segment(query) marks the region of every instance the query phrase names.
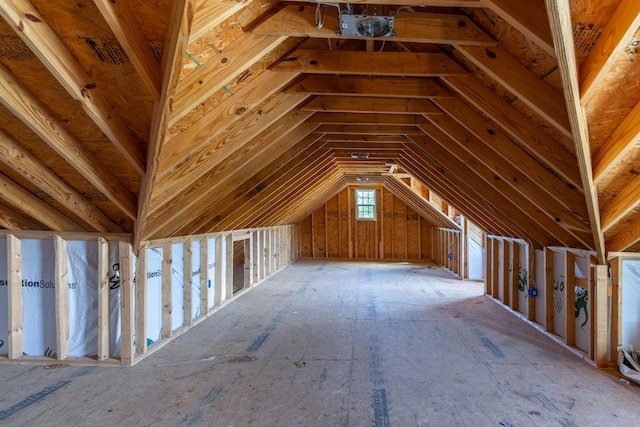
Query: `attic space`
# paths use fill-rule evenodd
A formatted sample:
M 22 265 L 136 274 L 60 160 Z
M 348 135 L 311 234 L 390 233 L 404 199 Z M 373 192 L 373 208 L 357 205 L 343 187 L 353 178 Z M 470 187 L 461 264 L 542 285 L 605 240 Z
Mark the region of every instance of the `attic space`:
M 217 315 L 236 316 L 236 301 L 252 295 L 256 286 L 307 263 L 327 263 L 327 269 L 354 268 L 367 262 L 372 280 L 379 280 L 377 266 L 431 266 L 461 287 L 479 284 L 483 306 L 492 304 L 588 366 L 617 371 L 618 360 L 638 358 L 640 346 L 640 66 L 640 2 L 633 0 L 375 0 L 352 3 L 276 0 L 9 0 L 0 2 L 0 364 L 136 366 L 161 355 Z M 634 372 L 620 369 L 634 388 Z

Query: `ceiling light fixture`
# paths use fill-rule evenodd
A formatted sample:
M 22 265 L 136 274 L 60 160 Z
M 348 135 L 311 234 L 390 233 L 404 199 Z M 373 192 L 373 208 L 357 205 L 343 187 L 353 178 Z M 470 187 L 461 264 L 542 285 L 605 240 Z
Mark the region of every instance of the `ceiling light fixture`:
M 369 157 L 369 153 L 351 153 L 351 156 L 349 156 L 353 159 L 368 159 Z
M 390 10 L 388 6 L 359 4 L 355 6 L 348 3 L 343 4 L 339 3 L 317 2 L 317 6 L 315 16 L 315 23 L 317 28 L 323 28 L 326 16 L 326 6 L 332 6 L 338 8 L 340 27 L 336 29 L 336 35 L 341 36 L 359 36 L 369 38 L 375 38 L 382 37 L 391 38 L 395 37 L 394 25 L 396 17 L 401 10 L 413 6 L 402 6 L 395 10 Z
M 358 176 L 360 177 L 356 177 L 356 180 L 360 182 L 364 182 L 368 181 L 369 178 L 368 177 L 364 177 Z

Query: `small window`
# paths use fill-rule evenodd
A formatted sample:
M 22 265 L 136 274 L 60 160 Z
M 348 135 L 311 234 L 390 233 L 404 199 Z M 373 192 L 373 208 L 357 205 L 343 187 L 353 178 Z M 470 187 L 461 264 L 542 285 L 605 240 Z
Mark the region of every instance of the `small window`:
M 376 218 L 375 213 L 375 190 L 356 190 L 356 215 L 357 219 L 362 220 L 373 220 Z

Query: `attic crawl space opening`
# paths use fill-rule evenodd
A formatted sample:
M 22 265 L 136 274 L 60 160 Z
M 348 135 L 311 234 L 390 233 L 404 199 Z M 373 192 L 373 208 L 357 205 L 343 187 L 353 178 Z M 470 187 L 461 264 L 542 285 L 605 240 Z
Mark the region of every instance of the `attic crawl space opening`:
M 182 276 L 198 284 L 202 296 L 219 286 L 214 301 L 232 293 L 234 236 L 247 235 L 245 289 L 300 256 L 376 260 L 434 260 L 463 278 L 470 273 L 468 236 L 480 229 L 487 293 L 516 310 L 595 364 L 606 365 L 622 340 L 618 330 L 622 261 L 636 257 L 640 249 L 639 102 L 637 55 L 640 6 L 632 0 L 540 0 L 524 2 L 477 0 L 376 1 L 325 7 L 315 2 L 263 0 L 224 3 L 217 0 L 89 1 L 14 0 L 0 3 L 0 214 L 8 257 L 22 255 L 24 239 L 48 239 L 61 271 L 52 280 L 64 281 L 65 241 L 88 239 L 100 247 L 96 260 L 99 279 L 109 274 L 110 243 L 117 242 L 121 300 L 133 304 L 133 266 L 143 269 L 136 277 L 136 291 L 144 292 L 144 256 L 153 248 L 182 243 Z M 555 280 L 564 277 L 564 301 L 574 304 L 576 286 L 589 292 L 589 344 L 578 346 L 571 315 L 562 327 L 552 323 Z M 13 258 L 7 262 L 7 307 L 22 307 L 18 284 L 28 265 Z M 375 221 L 355 221 L 356 189 L 375 190 Z M 186 291 L 182 286 L 183 325 L 191 325 L 188 308 L 200 301 L 199 314 L 212 307 Z M 370 16 L 387 17 L 389 31 L 382 35 L 367 30 Z M 23 353 L 17 336 L 7 336 L 9 360 Z M 126 341 L 121 360 L 134 361 L 133 340 Z M 206 271 L 214 263 L 212 287 L 193 271 Z M 128 335 L 137 326 L 133 315 L 122 324 Z M 586 259 L 588 266 L 574 272 L 572 258 Z M 20 327 L 21 316 L 14 313 L 7 328 Z M 104 334 L 99 357 L 109 359 Z M 175 330 L 167 323 L 162 330 L 167 340 Z M 172 273 L 165 265 L 161 287 Z M 526 291 L 526 302 L 513 296 Z M 170 292 L 162 287 L 166 303 Z

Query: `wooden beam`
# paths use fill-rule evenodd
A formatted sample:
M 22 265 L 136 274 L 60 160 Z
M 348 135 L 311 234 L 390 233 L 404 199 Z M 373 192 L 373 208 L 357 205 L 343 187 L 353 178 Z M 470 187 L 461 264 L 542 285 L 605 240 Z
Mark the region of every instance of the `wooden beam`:
M 565 278 L 565 306 L 566 344 L 571 347 L 576 346 L 576 324 L 574 312 L 575 312 L 575 301 L 576 296 L 575 289 L 576 280 L 575 273 L 575 254 L 569 250 L 564 252 L 565 260 L 564 276 Z
M 449 93 L 436 83 L 435 79 L 429 78 L 397 78 L 354 76 L 342 76 L 338 79 L 334 76 L 318 74 L 310 74 L 286 88 L 285 93 L 302 93 L 320 95 L 365 96 L 377 96 L 407 98 L 421 98 L 450 97 Z
M 535 155 L 536 159 L 578 189 L 582 190 L 582 183 L 575 155 L 567 150 L 553 138 L 548 135 L 543 129 L 507 102 L 479 79 L 473 76 L 463 78 L 453 77 L 443 77 L 444 82 L 461 95 L 465 100 L 471 104 L 501 127 L 507 134 L 522 146 Z
M 223 51 L 209 60 L 200 67 L 178 83 L 171 107 L 172 112 L 169 122 L 170 127 L 191 110 L 204 101 L 235 77 L 253 65 L 288 38 L 284 36 L 264 36 L 251 33 L 244 33 Z
M 93 0 L 96 6 L 120 43 L 138 73 L 149 93 L 157 101 L 160 97 L 161 84 L 160 77 L 160 65 L 142 31 L 139 22 L 137 22 L 127 2 L 123 1 L 105 0 Z
M 147 320 L 148 306 L 147 302 L 148 296 L 148 246 L 143 246 L 139 251 L 136 263 L 136 282 L 135 293 L 136 297 L 135 302 L 135 312 L 136 338 L 135 348 L 136 352 L 140 354 L 146 353 L 148 349 L 147 342 L 148 335 Z
M 303 152 L 309 157 L 317 148 L 312 151 L 304 151 L 315 143 L 318 137 L 308 136 L 290 146 L 293 139 L 269 154 L 277 157 L 270 161 L 265 156 L 259 156 L 245 167 L 236 169 L 226 177 L 220 177 L 221 186 L 212 186 L 211 191 L 202 193 L 202 202 L 207 204 L 192 207 L 192 211 L 196 214 L 175 234 L 181 235 L 200 228 L 203 223 L 211 220 L 211 214 L 218 215 L 233 203 L 238 203 L 239 198 L 253 190 L 257 193 L 265 188 L 263 181 L 278 171 L 283 170 L 288 163 Z M 247 171 L 258 171 L 248 177 Z
M 177 170 L 185 167 L 183 163 L 185 159 L 189 159 L 197 153 L 201 155 L 210 153 L 216 147 L 211 147 L 210 142 L 223 133 L 231 125 L 239 120 L 255 113 L 253 109 L 277 92 L 295 78 L 298 74 L 294 72 L 276 73 L 266 70 L 237 92 L 172 139 L 164 143 L 162 150 L 162 159 L 158 172 L 158 180 L 170 174 L 175 177 Z M 304 95 L 289 95 L 279 98 L 282 102 L 293 99 L 303 100 L 307 97 Z
M 37 99 L 34 95 L 28 92 L 14 77 L 7 69 L 0 65 L 0 101 L 5 106 L 63 158 L 72 165 L 83 176 L 128 216 L 132 219 L 136 219 L 136 204 L 133 197 L 124 186 L 114 176 L 112 172 L 107 170 L 85 147 L 75 140 L 59 121 L 54 118 Z
M 7 293 L 8 313 L 8 359 L 14 359 L 20 358 L 23 354 L 23 315 L 22 292 L 22 251 L 21 240 L 13 235 L 9 234 L 6 239 L 7 251 L 7 260 L 8 282 Z
M 324 124 L 345 124 L 368 125 L 404 125 L 411 126 L 422 123 L 429 121 L 420 115 L 409 114 L 403 115 L 398 114 L 356 113 L 344 113 L 322 112 L 317 112 L 306 121 Z M 341 80 L 342 78 L 335 80 Z
M 98 287 L 97 291 L 98 295 L 97 301 L 98 321 L 98 344 L 97 361 L 106 360 L 110 355 L 110 311 L 109 307 L 110 301 L 110 286 L 109 273 L 110 269 L 109 254 L 109 244 L 104 238 L 99 237 L 97 242 L 98 256 L 98 263 L 97 267 L 98 277 Z M 137 287 L 141 286 L 140 283 L 140 275 L 138 280 Z M 143 330 L 137 328 L 137 332 Z M 146 278 L 146 269 L 145 271 L 145 280 Z
M 192 298 L 193 292 L 192 287 L 193 283 L 192 268 L 193 257 L 192 244 L 192 238 L 188 238 L 183 241 L 183 325 L 191 326 L 193 322 L 193 311 Z
M 623 284 L 622 279 L 622 268 L 623 258 L 619 257 L 615 257 L 609 261 L 611 268 L 610 267 L 611 281 L 611 298 L 610 335 L 610 342 L 609 346 L 611 350 L 612 360 L 616 359 L 614 348 L 615 349 L 622 344 L 622 288 Z M 597 285 L 597 276 L 596 279 L 596 287 Z
M 595 153 L 593 157 L 593 172 L 594 182 L 597 184 L 628 154 L 637 146 L 640 139 L 640 103 L 638 103 L 617 128 L 613 132 L 607 140 Z
M 120 293 L 121 297 L 120 301 L 121 319 L 121 364 L 126 365 L 132 365 L 134 361 L 135 350 L 134 347 L 134 329 L 135 321 L 134 292 L 132 258 L 132 248 L 129 242 L 121 240 L 119 243 L 119 261 L 120 283 Z
M 189 35 L 189 43 L 193 42 L 203 36 L 229 18 L 233 15 L 249 5 L 255 0 L 244 1 L 240 0 L 199 0 L 194 15 L 192 29 Z
M 200 303 L 200 315 L 206 317 L 209 315 L 209 305 L 208 301 L 209 299 L 208 295 L 210 291 L 208 286 L 209 282 L 208 273 L 209 265 L 208 259 L 209 249 L 208 243 L 209 237 L 204 237 L 200 239 Z
M 44 225 L 28 217 L 17 211 L 8 202 L 7 206 L 0 205 L 0 227 L 10 230 L 40 230 L 44 228 Z
M 621 252 L 626 250 L 635 244 L 640 241 L 640 217 L 638 217 L 628 223 L 626 223 L 624 228 L 615 235 L 607 239 L 606 245 L 606 249 L 611 252 Z
M 167 28 L 167 41 L 164 46 L 162 63 L 161 68 L 163 77 L 162 81 L 161 96 L 156 107 L 151 123 L 149 141 L 147 147 L 147 161 L 148 169 L 142 181 L 138 201 L 138 217 L 135 225 L 133 247 L 137 250 L 143 237 L 146 237 L 147 219 L 151 197 L 154 193 L 154 187 L 156 179 L 164 141 L 167 134 L 169 117 L 171 112 L 170 107 L 170 101 L 175 94 L 175 90 L 182 68 L 182 59 L 187 47 L 190 27 L 195 7 L 196 0 L 177 0 L 172 2 L 171 19 Z
M 594 313 L 593 332 L 592 336 L 594 341 L 594 350 L 593 359 L 598 367 L 603 367 L 607 366 L 607 338 L 608 320 L 607 316 L 608 310 L 608 297 L 607 293 L 608 279 L 608 265 L 595 265 L 595 278 L 594 295 L 595 299 L 594 306 L 595 308 Z M 614 347 L 611 352 L 615 352 Z
M 217 307 L 221 306 L 222 302 L 222 283 L 223 281 L 222 270 L 224 255 L 222 247 L 222 240 L 224 237 L 221 233 L 215 237 L 215 280 L 214 287 L 215 291 L 214 300 L 214 305 Z
M 465 145 L 477 153 L 483 152 L 483 143 L 489 148 L 488 155 L 484 156 L 486 164 L 501 158 L 505 161 L 497 162 L 494 167 L 498 174 L 501 162 L 506 173 L 503 177 L 508 178 L 513 187 L 519 187 L 534 200 L 539 194 L 553 207 L 549 210 L 556 218 L 560 218 L 565 226 L 577 230 L 588 232 L 587 222 L 588 214 L 583 195 L 566 184 L 516 144 L 498 128 L 489 123 L 459 98 L 454 98 L 435 100 L 436 104 L 450 116 L 444 115 L 431 117 L 430 121 L 435 123 L 452 138 L 461 141 L 470 141 Z M 466 129 L 482 142 L 473 140 L 461 129 Z M 570 160 L 566 161 L 565 168 L 574 168 L 577 172 L 577 165 L 572 164 Z M 538 206 L 544 206 L 546 202 L 538 200 Z M 551 197 L 556 202 L 552 202 L 547 196 Z
M 233 280 L 234 276 L 233 272 L 234 264 L 234 252 L 233 237 L 232 233 L 227 233 L 224 238 L 225 238 L 225 264 L 226 266 L 225 271 L 226 275 L 225 279 L 226 289 L 226 298 L 229 300 L 233 298 Z
M 546 332 L 555 333 L 554 312 L 555 314 L 554 295 L 554 253 L 548 247 L 544 247 L 544 274 L 543 281 L 545 300 L 545 318 L 544 325 Z
M 173 283 L 172 278 L 172 245 L 169 240 L 162 245 L 162 263 L 161 267 L 162 273 L 162 335 L 163 338 L 171 338 L 172 334 L 172 313 L 173 309 L 172 292 Z
M 529 226 L 522 231 L 528 236 L 534 236 L 533 240 L 545 246 L 553 242 L 552 235 L 547 226 L 557 231 L 558 226 L 551 220 L 535 212 L 535 207 L 527 200 L 516 192 L 503 189 L 506 184 L 500 180 L 495 180 L 495 173 L 485 166 L 478 163 L 470 154 L 460 150 L 453 150 L 451 145 L 456 143 L 444 134 L 431 131 L 432 136 L 417 137 L 409 136 L 419 147 L 440 165 L 443 173 L 450 173 L 469 188 L 467 198 L 473 194 L 487 205 L 487 211 L 498 211 L 510 225 L 509 230 L 522 230 L 521 224 L 516 227 L 516 218 L 522 224 L 521 218 L 528 217 L 532 224 L 538 224 L 538 226 Z M 473 219 L 474 215 L 465 213 L 465 215 Z M 559 231 L 560 236 L 567 232 Z M 500 190 L 496 191 L 496 184 Z M 472 169 L 470 164 L 475 165 Z
M 630 42 L 640 26 L 640 2 L 633 0 L 621 0 L 614 13 L 609 19 L 598 39 L 579 69 L 579 92 L 582 105 L 588 104 L 593 95 L 597 92 L 606 75 L 612 68 Z
M 274 72 L 290 72 L 320 74 L 343 74 L 377 76 L 437 77 L 443 75 L 449 75 L 464 76 L 468 74 L 464 69 L 444 53 L 383 52 L 347 51 L 314 50 L 306 49 L 297 49 L 271 68 Z
M 393 24 L 395 35 L 390 39 L 399 42 L 407 42 L 441 44 L 464 44 L 492 46 L 497 43 L 472 21 L 464 15 L 425 13 L 420 12 L 400 11 Z M 294 5 L 286 6 L 256 27 L 253 32 L 257 34 L 268 35 L 284 35 L 300 37 L 354 39 L 362 40 L 363 36 L 339 35 L 336 29 L 340 28 L 337 9 L 329 8 L 324 14 L 324 24 L 320 29 L 315 23 L 316 7 L 302 7 Z M 388 37 L 379 37 L 383 39 Z
M 88 76 L 54 31 L 48 26 L 43 18 L 29 0 L 14 0 L 0 3 L 0 14 L 16 31 L 18 35 L 56 78 L 67 91 L 82 107 L 86 113 L 106 135 L 138 173 L 144 174 L 145 170 L 144 156 L 142 147 L 115 109 L 101 93 L 111 89 L 106 87 L 100 87 L 101 83 L 96 81 Z
M 276 141 L 281 140 L 283 136 L 292 133 L 292 137 L 301 136 L 295 131 L 300 123 L 311 115 L 307 112 L 301 112 L 294 108 L 304 99 L 304 95 L 292 95 L 278 94 L 259 107 L 260 114 L 255 114 L 242 121 L 229 126 L 228 130 L 218 137 L 215 143 L 197 153 L 186 160 L 172 173 L 167 175 L 163 174 L 158 177 L 158 181 L 153 199 L 154 205 L 153 213 L 150 218 L 154 217 L 159 210 L 164 210 L 171 200 L 177 197 L 177 192 L 184 192 L 195 193 L 202 189 L 203 185 L 209 188 L 212 176 L 224 172 L 228 173 L 233 168 L 239 168 Z M 317 125 L 310 125 L 302 128 L 309 131 Z M 216 182 L 220 179 L 218 175 Z
M 68 269 L 67 262 L 67 241 L 58 235 L 53 235 L 55 266 L 55 308 L 56 330 L 56 360 L 62 360 L 66 359 L 70 356 L 69 340 L 70 336 L 69 323 Z
M 441 112 L 429 99 L 409 98 L 393 98 L 371 97 L 355 97 L 329 96 L 318 96 L 301 108 L 302 111 L 321 111 L 351 113 L 374 113 L 397 114 L 441 114 Z
M 460 135 L 460 127 L 455 128 L 443 122 L 434 121 L 439 130 L 426 126 L 421 126 L 427 135 L 431 136 L 449 156 L 459 159 L 466 168 L 473 170 L 474 178 L 482 181 L 475 184 L 485 189 L 480 194 L 495 193 L 518 209 L 514 212 L 508 213 L 513 218 L 528 218 L 529 222 L 520 226 L 527 229 L 537 227 L 549 232 L 556 239 L 567 247 L 582 247 L 590 243 L 583 238 L 582 234 L 588 235 L 588 231 L 583 234 L 569 227 L 565 228 L 564 224 L 572 225 L 569 214 L 552 202 L 549 197 L 545 198 L 540 195 L 540 190 L 535 184 L 521 176 L 515 169 L 492 161 L 497 156 L 490 153 L 483 152 L 479 142 L 470 135 Z M 458 169 L 461 176 L 465 176 L 465 171 Z M 466 172 L 467 177 L 473 176 L 471 172 Z M 562 223 L 556 220 L 562 218 Z M 412 135 L 410 139 L 416 140 Z
M 604 234 L 601 230 L 598 199 L 592 173 L 590 147 L 588 128 L 584 111 L 580 102 L 575 49 L 573 37 L 569 0 L 545 0 L 551 24 L 554 41 L 556 48 L 557 57 L 565 94 L 565 98 L 574 141 L 575 149 L 581 174 L 585 196 L 598 264 L 604 264 L 606 259 L 605 252 Z
M 601 211 L 602 231 L 606 232 L 620 221 L 624 217 L 633 211 L 633 210 L 640 205 L 640 176 L 636 176 L 623 188 L 619 191 L 615 198 L 602 207 Z
M 55 231 L 84 231 L 84 229 L 66 216 L 38 198 L 14 182 L 4 175 L 0 173 L 0 198 L 4 199 L 10 204 L 18 208 L 48 227 Z
M 227 156 L 205 175 L 192 183 L 190 187 L 177 196 L 172 198 L 155 212 L 151 218 L 156 226 L 152 229 L 157 236 L 170 235 L 181 235 L 190 234 L 204 218 L 202 214 L 228 195 L 236 188 L 244 184 L 247 180 L 247 172 L 260 171 L 274 159 L 285 153 L 295 152 L 294 145 L 301 140 L 307 141 L 306 136 L 316 125 L 304 123 L 298 126 L 288 120 L 284 120 L 281 126 L 276 126 L 260 136 L 252 139 L 246 144 L 238 144 L 237 150 Z M 314 142 L 318 137 L 311 137 Z M 298 116 L 302 122 L 304 117 Z
M 482 0 L 355 0 L 348 3 L 359 4 L 373 4 L 384 5 L 407 6 L 434 7 L 484 7 Z M 297 3 L 302 2 L 315 4 L 316 0 L 284 0 L 287 1 L 294 1 Z
M 567 115 L 567 108 L 561 94 L 500 47 L 496 46 L 489 48 L 470 46 L 458 46 L 457 51 L 515 95 L 537 113 L 565 135 L 571 137 L 571 127 Z
M 495 12 L 511 25 L 533 41 L 545 51 L 551 55 L 555 56 L 555 52 L 548 19 L 543 0 L 532 0 L 521 2 L 506 0 L 482 0 L 482 3 Z
M 46 166 L 42 161 L 18 144 L 0 129 L 0 160 L 37 186 L 46 193 L 100 232 L 123 232 L 122 228 L 108 218 L 94 205 L 78 192 L 71 188 Z

